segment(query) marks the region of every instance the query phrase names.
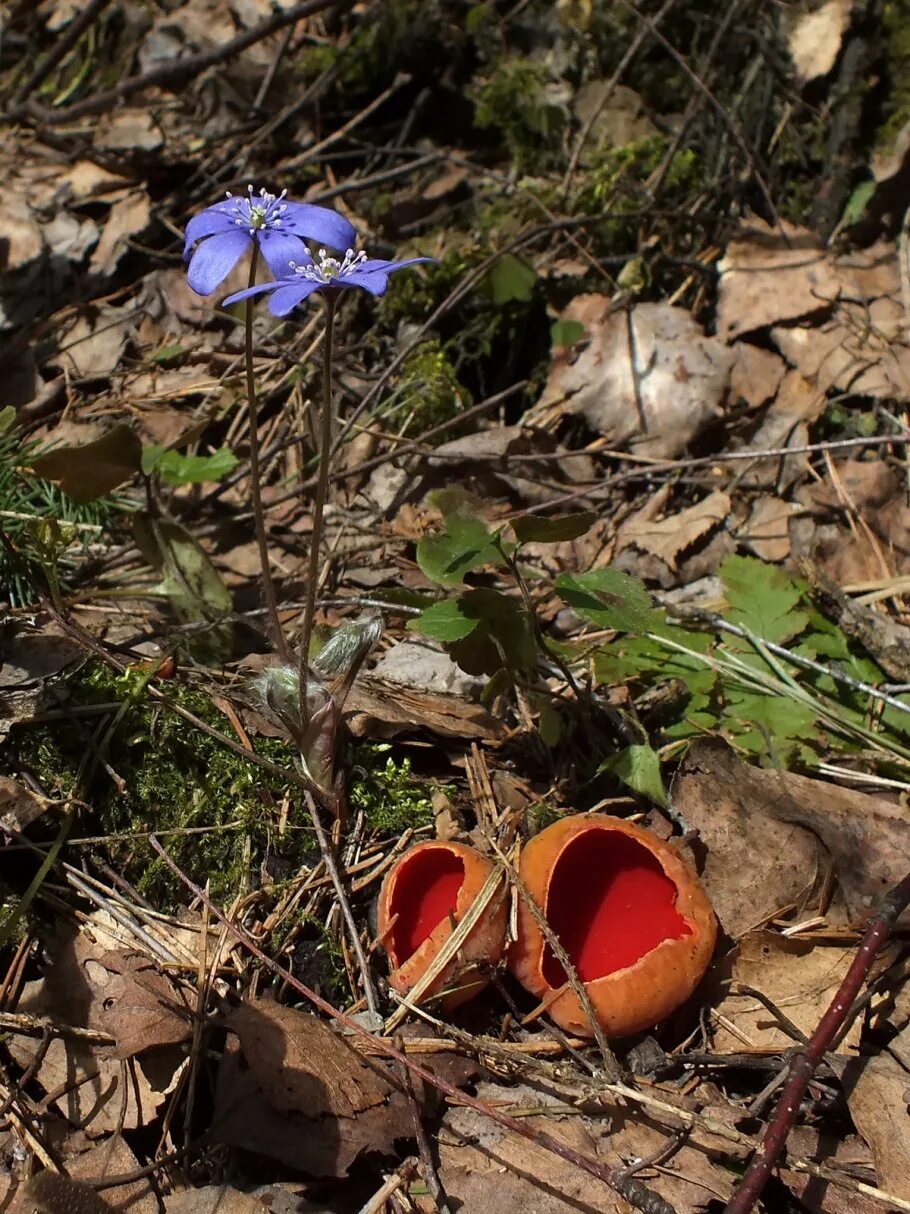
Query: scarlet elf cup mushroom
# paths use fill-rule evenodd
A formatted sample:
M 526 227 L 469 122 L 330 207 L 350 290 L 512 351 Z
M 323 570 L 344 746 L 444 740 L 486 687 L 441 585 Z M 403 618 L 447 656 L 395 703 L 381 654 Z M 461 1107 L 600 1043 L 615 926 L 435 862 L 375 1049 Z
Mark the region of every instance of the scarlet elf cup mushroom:
M 617 818 L 582 814 L 565 817 L 533 837 L 523 850 L 519 870 L 525 888 L 545 914 L 547 922 L 565 950 L 587 992 L 596 1017 L 608 1036 L 623 1036 L 652 1026 L 678 1008 L 691 994 L 710 962 L 716 938 L 716 919 L 700 881 L 675 849 L 650 831 Z M 593 1028 L 581 1001 L 524 898 L 518 908 L 517 937 L 509 951 L 509 968 L 526 989 L 546 1003 L 547 1015 L 568 1032 L 590 1036 Z
M 401 994 L 408 994 L 427 972 L 459 923 L 463 920 L 494 871 L 494 864 L 471 847 L 453 842 L 427 841 L 410 848 L 387 874 L 380 893 L 378 919 L 379 936 L 391 963 L 390 985 Z M 458 948 L 456 953 L 420 996 L 421 1003 L 437 996 L 440 1009 L 448 1012 L 470 999 L 489 983 L 489 973 L 505 952 L 508 915 L 507 902 L 504 887 L 496 890 Z

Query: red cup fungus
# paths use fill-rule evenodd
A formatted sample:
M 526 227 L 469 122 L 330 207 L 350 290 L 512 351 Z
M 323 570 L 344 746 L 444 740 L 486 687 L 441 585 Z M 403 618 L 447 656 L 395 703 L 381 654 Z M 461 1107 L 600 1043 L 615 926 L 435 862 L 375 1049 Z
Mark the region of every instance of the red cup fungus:
M 530 840 L 522 852 L 519 871 L 525 887 L 541 909 L 586 988 L 595 1015 L 608 1036 L 624 1036 L 651 1027 L 679 1007 L 692 993 L 711 959 L 716 938 L 716 919 L 700 880 L 673 847 L 648 830 L 614 817 L 579 814 L 561 819 Z M 519 902 L 516 939 L 509 951 L 509 968 L 526 989 L 546 1004 L 547 1014 L 566 1031 L 585 1036 L 593 1035 L 589 1017 L 523 897 Z
M 410 848 L 387 873 L 379 896 L 378 935 L 391 963 L 390 985 L 401 994 L 407 994 L 424 975 L 455 928 L 468 911 L 494 869 L 493 863 L 469 846 L 453 842 L 427 841 Z M 473 997 L 490 982 L 486 970 L 498 964 L 505 950 L 508 917 L 508 906 L 504 888 L 496 891 L 455 955 L 420 997 L 421 1003 L 437 997 L 437 1006 L 446 1013 Z

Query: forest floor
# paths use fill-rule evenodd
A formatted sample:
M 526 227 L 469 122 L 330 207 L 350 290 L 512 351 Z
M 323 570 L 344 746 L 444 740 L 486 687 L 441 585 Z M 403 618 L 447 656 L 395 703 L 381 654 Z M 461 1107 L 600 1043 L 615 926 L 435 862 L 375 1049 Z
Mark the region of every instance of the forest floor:
M 751 1208 L 737 1191 L 784 1091 L 784 1146 L 759 1201 L 766 1212 L 910 1212 L 910 1003 L 906 915 L 842 989 L 868 926 L 905 875 L 910 846 L 910 6 L 900 0 L 704 4 L 689 0 L 10 0 L 0 42 L 4 186 L 0 247 L 0 1206 L 49 1214 L 232 1214 L 465 1210 L 678 1214 Z M 188 287 L 183 234 L 192 216 L 250 185 L 338 211 L 373 258 L 431 258 L 392 275 L 386 293 L 341 292 L 330 368 L 334 449 L 318 560 L 313 664 L 344 721 L 304 744 L 280 689 L 294 678 L 314 526 L 326 311 L 318 293 L 286 316 L 222 300 L 249 282 L 245 257 L 209 297 Z M 598 963 L 630 969 L 655 918 L 685 914 L 689 887 L 714 910 L 679 929 L 704 956 L 680 969 L 637 968 L 622 999 L 660 1009 L 596 1038 L 558 1010 Z M 268 553 L 281 639 L 268 615 L 254 513 L 244 348 L 250 315 Z M 426 914 L 448 941 L 412 1000 L 390 979 L 388 958 Z M 570 825 L 600 824 L 613 852 L 555 847 L 544 929 L 526 917 L 536 855 Z M 435 840 L 481 888 L 472 912 L 499 940 L 473 970 L 474 922 L 415 844 Z M 536 993 L 503 942 L 542 930 Z M 673 906 L 655 910 L 654 856 L 679 878 Z M 810 1039 L 821 1049 L 802 1092 L 786 1085 Z M 480 993 L 460 1007 L 438 997 L 468 975 Z M 631 881 L 628 907 L 611 903 L 603 872 Z M 812 1038 L 830 1004 L 843 1004 L 825 1036 Z

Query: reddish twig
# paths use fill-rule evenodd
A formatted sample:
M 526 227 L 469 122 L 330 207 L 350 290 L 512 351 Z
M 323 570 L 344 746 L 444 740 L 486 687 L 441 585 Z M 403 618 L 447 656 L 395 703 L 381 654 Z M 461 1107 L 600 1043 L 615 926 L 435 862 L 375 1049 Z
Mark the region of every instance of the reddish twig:
M 725 1209 L 724 1214 L 748 1214 L 759 1197 L 783 1148 L 812 1075 L 829 1048 L 867 977 L 873 960 L 887 939 L 897 920 L 910 901 L 910 871 L 901 882 L 893 888 L 885 898 L 878 914 L 870 921 L 856 955 L 834 998 L 811 1037 L 805 1051 L 795 1055 L 791 1062 L 789 1075 L 776 1110 L 759 1149 L 753 1157 L 737 1190 Z
M 290 8 L 276 13 L 222 45 L 189 57 L 155 67 L 146 72 L 128 77 L 109 89 L 88 97 L 72 106 L 53 109 L 28 101 L 8 107 L 7 118 L 14 120 L 27 117 L 48 125 L 57 125 L 104 112 L 137 93 L 152 87 L 169 87 L 199 75 L 207 69 L 241 53 L 256 43 L 308 16 L 329 8 L 351 8 L 354 0 L 306 0 Z
M 643 1214 L 676 1214 L 674 1207 L 640 1182 L 588 1155 L 575 1150 L 566 1143 L 466 1094 L 431 1071 L 416 1063 L 387 1040 L 371 1033 L 355 1019 L 329 1003 L 272 958 L 245 932 L 234 923 L 216 906 L 205 892 L 184 873 L 152 833 L 149 837 L 150 844 L 171 870 L 222 925 L 234 939 L 284 982 L 314 1006 L 370 1045 L 372 1050 L 383 1054 L 405 1068 L 414 1076 L 440 1091 L 458 1104 L 472 1109 L 516 1134 L 553 1153 L 611 1187 Z

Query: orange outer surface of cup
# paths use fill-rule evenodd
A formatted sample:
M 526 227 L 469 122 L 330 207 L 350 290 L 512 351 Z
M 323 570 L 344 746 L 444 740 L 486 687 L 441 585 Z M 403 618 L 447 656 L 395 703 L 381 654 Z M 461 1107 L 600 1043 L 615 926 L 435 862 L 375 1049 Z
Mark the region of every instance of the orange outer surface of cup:
M 717 926 L 713 910 L 699 879 L 673 847 L 648 830 L 614 817 L 579 814 L 559 820 L 531 839 L 522 852 L 519 871 L 525 887 L 540 908 L 546 913 L 550 883 L 558 860 L 568 843 L 581 833 L 592 831 L 619 832 L 632 838 L 651 853 L 678 891 L 675 908 L 691 928 L 691 935 L 664 940 L 630 966 L 584 984 L 597 1017 L 607 1036 L 623 1036 L 649 1028 L 673 1012 L 692 994 L 710 962 L 716 940 Z M 546 939 L 522 897 L 519 901 L 516 939 L 509 950 L 509 969 L 523 986 L 542 1001 L 553 991 L 542 970 Z M 576 992 L 570 988 L 547 1004 L 547 1014 L 566 1031 L 583 1036 L 593 1036 L 590 1021 Z
M 457 924 L 466 914 L 493 870 L 493 863 L 471 847 L 459 843 L 435 841 L 422 842 L 409 849 L 391 869 L 384 880 L 379 898 L 378 919 L 379 937 L 391 963 L 390 985 L 401 994 L 407 994 L 432 963 L 454 929 L 448 916 L 441 920 L 415 951 L 402 961 L 395 952 L 392 934 L 397 881 L 407 864 L 419 853 L 428 849 L 441 849 L 458 856 L 464 865 L 464 880 L 458 892 L 454 915 Z M 448 1012 L 471 999 L 489 984 L 490 979 L 483 969 L 497 965 L 505 951 L 508 922 L 508 902 L 504 888 L 494 893 L 478 922 L 464 940 L 457 955 L 441 972 L 421 997 L 421 1002 L 427 1002 L 438 992 L 450 987 L 454 988 L 435 1002 L 438 1009 Z

